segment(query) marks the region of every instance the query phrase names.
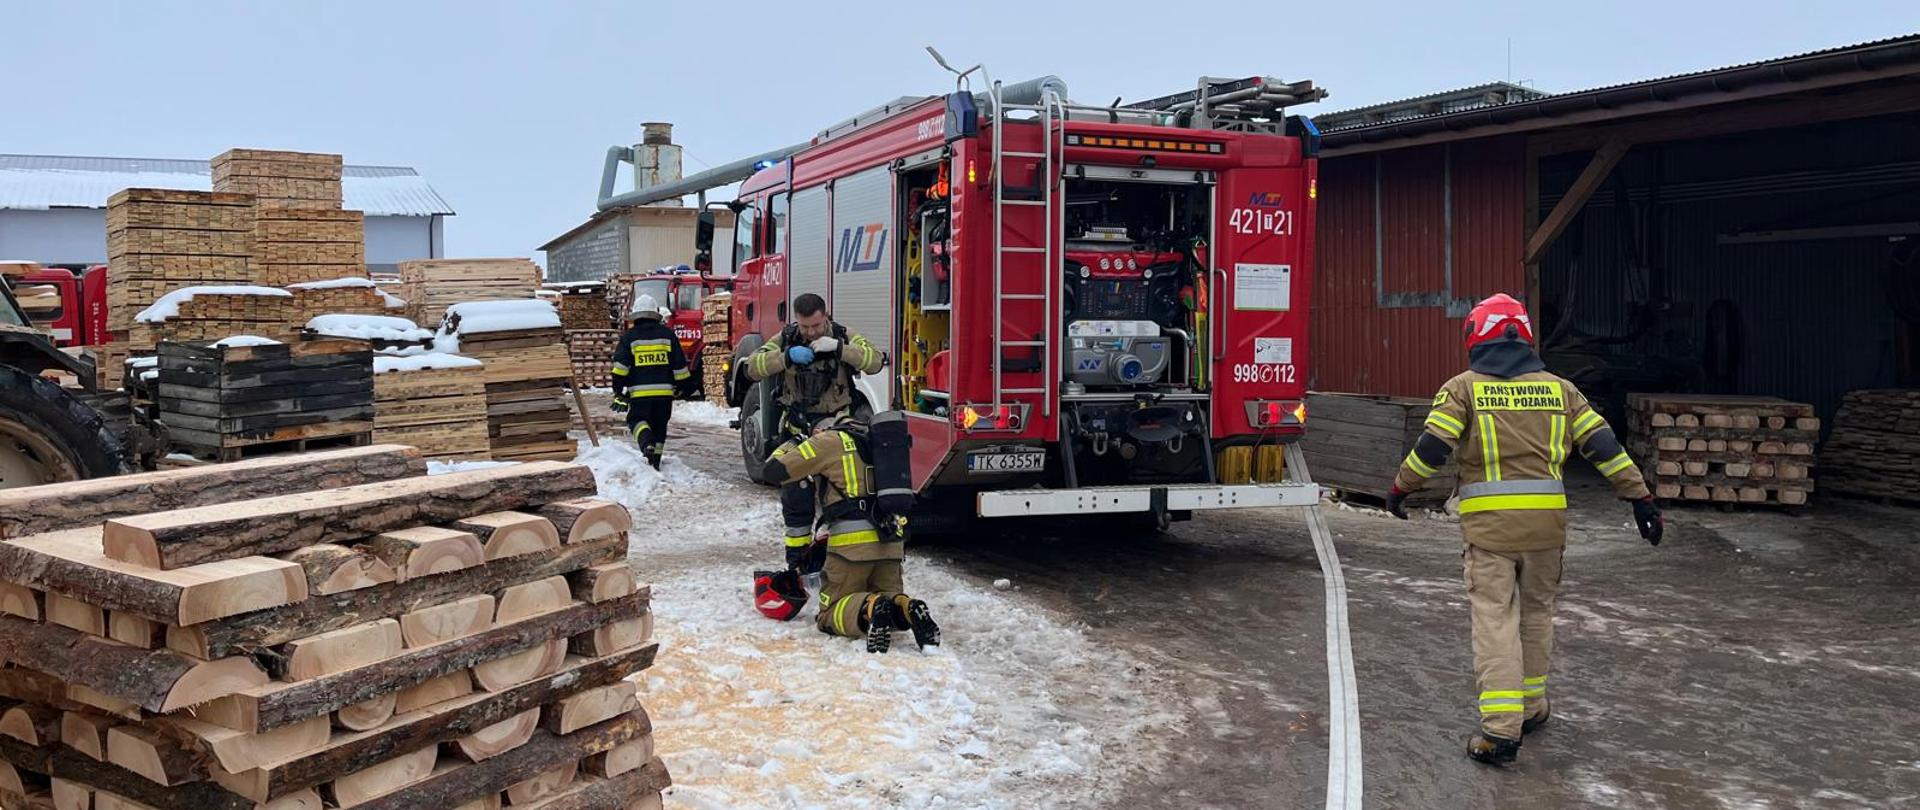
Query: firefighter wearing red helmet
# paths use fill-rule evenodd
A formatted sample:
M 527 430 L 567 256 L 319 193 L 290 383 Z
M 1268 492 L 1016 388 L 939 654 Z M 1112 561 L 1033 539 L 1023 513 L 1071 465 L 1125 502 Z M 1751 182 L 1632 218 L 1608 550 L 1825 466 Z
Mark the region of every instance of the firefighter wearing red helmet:
M 1571 451 L 1577 450 L 1606 476 L 1619 496 L 1630 501 L 1642 537 L 1658 546 L 1664 522 L 1641 475 L 1612 430 L 1572 383 L 1548 372 L 1534 350 L 1535 334 L 1523 304 L 1499 293 L 1479 303 L 1468 316 L 1464 329 L 1470 369 L 1449 380 L 1436 394 L 1424 431 L 1400 468 L 1387 502 L 1389 512 L 1405 520 L 1404 498 L 1451 459 L 1457 464 L 1465 580 L 1469 597 L 1480 725 L 1468 744 L 1468 756 L 1493 765 L 1514 761 L 1524 736 L 1546 723 L 1551 713 L 1547 690 L 1553 630 L 1552 611 L 1561 574 L 1566 525 L 1566 497 L 1561 474 Z
M 926 603 L 904 593 L 903 570 L 906 513 L 882 508 L 883 490 L 872 466 L 870 426 L 849 415 L 822 419 L 806 441 L 778 448 L 765 464 L 764 477 L 784 484 L 816 477 L 821 519 L 829 530 L 816 625 L 823 633 L 867 640 L 868 652 L 887 653 L 894 631 L 909 631 L 920 648 L 940 644 L 940 631 Z M 756 593 L 763 613 L 771 616 L 763 596 Z M 780 583 L 769 580 L 769 591 Z

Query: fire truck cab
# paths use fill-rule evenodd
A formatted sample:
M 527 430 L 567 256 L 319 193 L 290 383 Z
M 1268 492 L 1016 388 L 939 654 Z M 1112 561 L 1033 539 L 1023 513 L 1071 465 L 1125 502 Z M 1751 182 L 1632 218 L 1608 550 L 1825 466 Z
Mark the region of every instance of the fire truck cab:
M 973 94 L 963 80 L 952 95 L 898 100 L 822 131 L 811 146 L 754 174 L 741 187 L 736 207 L 733 400 L 740 405 L 743 458 L 750 476 L 780 439 L 776 381 L 749 382 L 739 361 L 788 323 L 793 298 L 809 292 L 825 296 L 833 319 L 887 351 L 887 368 L 856 380 L 865 408 L 906 412 L 912 433 L 913 481 L 924 502 L 963 502 L 975 517 L 1139 511 L 1165 521 L 1205 509 L 1317 503 L 1312 485 L 1279 483 L 1279 449 L 1303 432 L 1318 137 L 1308 120 L 1281 115 L 1283 107 L 1325 95 L 1304 81 L 1202 79 L 1193 91 L 1120 107 L 1087 107 L 1068 102 L 1064 85 L 1053 76 Z
M 660 268 L 652 273 L 633 277 L 628 298 L 629 306 L 641 295 L 649 295 L 670 313 L 665 322 L 672 328 L 686 355 L 691 373 L 689 381 L 682 384 L 679 395 L 696 399 L 700 394 L 704 339 L 702 302 L 708 295 L 731 290 L 733 279 L 702 275 L 686 265 Z M 623 321 L 631 321 L 631 312 L 622 315 Z

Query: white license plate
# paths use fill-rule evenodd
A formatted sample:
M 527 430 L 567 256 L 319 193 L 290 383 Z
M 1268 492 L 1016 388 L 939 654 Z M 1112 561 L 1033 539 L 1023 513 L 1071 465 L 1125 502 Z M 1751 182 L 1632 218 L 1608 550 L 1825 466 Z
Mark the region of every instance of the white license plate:
M 969 453 L 967 457 L 967 469 L 970 474 L 1033 472 L 1043 471 L 1045 461 L 1045 452 L 1037 449 L 1032 451 L 991 453 L 987 452 L 979 452 Z

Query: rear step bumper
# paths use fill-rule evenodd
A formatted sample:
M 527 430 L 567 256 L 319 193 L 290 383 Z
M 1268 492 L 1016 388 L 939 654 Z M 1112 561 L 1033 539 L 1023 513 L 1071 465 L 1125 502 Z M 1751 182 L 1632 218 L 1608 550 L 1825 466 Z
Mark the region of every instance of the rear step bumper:
M 1006 517 L 1103 513 L 1147 513 L 1313 505 L 1319 502 L 1319 485 L 1310 483 L 1281 483 L 1277 484 L 1216 485 L 1205 484 L 1108 486 L 1073 489 L 1028 489 L 984 492 L 977 495 L 977 514 L 981 517 Z

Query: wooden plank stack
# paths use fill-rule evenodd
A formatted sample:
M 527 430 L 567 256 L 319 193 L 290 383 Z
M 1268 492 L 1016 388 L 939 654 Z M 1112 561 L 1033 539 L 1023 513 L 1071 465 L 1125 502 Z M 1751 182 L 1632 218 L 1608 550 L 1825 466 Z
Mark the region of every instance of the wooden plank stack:
M 590 387 L 610 387 L 614 351 L 618 348 L 621 332 L 609 329 L 568 329 L 564 335 L 575 379 L 579 385 Z
M 221 461 L 325 447 L 369 444 L 374 426 L 372 351 L 364 341 L 334 339 L 260 345 L 217 345 L 167 341 L 159 344 L 159 415 L 174 445 L 196 456 Z
M 244 283 L 250 280 L 249 260 L 254 223 L 253 198 L 245 194 L 129 188 L 110 196 L 107 207 L 108 279 L 107 302 L 108 329 L 114 333 L 130 329 L 134 315 L 177 288 L 193 286 Z
M 702 302 L 702 344 L 700 348 L 703 392 L 709 401 L 715 404 L 724 404 L 726 375 L 730 364 L 733 344 L 730 329 L 730 313 L 732 294 L 728 292 L 719 292 L 708 296 Z
M 565 396 L 571 385 L 571 361 L 557 314 L 547 301 L 528 300 L 471 302 L 452 305 L 446 313 L 444 330 L 458 340 L 458 353 L 484 362 L 490 453 L 495 460 L 571 459 L 578 450 L 567 434 L 573 418 Z
M 398 265 L 402 286 L 400 296 L 408 302 L 411 320 L 430 327 L 439 324 L 448 305 L 461 302 L 528 299 L 533 297 L 539 281 L 539 267 L 527 258 L 500 258 L 496 259 L 437 259 L 406 261 Z
M 345 278 L 369 279 L 365 263 L 363 211 L 276 207 L 263 200 L 257 207 L 253 259 L 254 272 L 260 283 L 283 286 Z
M 1822 489 L 1849 495 L 1915 501 L 1920 499 L 1920 389 L 1853 390 L 1845 394 L 1834 421 L 1833 429 L 1820 454 Z
M 343 160 L 340 155 L 251 149 L 230 149 L 212 159 L 212 179 L 215 192 L 231 192 L 252 195 L 261 206 L 283 209 L 338 210 L 342 204 L 342 186 Z
M 327 314 L 386 315 L 390 312 L 385 297 L 366 277 L 348 277 L 289 284 L 285 287 L 292 295 L 290 322 L 300 328 L 313 318 Z
M 427 458 L 445 460 L 490 460 L 486 387 L 483 363 L 477 360 L 448 354 L 429 354 L 404 357 L 374 357 L 374 442 L 413 445 Z
M 1806 504 L 1814 487 L 1812 473 L 1820 423 L 1811 405 L 1769 397 L 1642 393 L 1629 395 L 1628 450 L 1640 464 L 1657 499 L 1670 500 L 1797 506 Z
M 128 348 L 135 353 L 150 353 L 162 341 L 211 341 L 239 335 L 250 335 L 275 339 L 289 337 L 292 295 L 278 288 L 244 285 L 183 287 L 169 292 L 153 305 L 137 314 L 128 335 Z
M 1301 442 L 1314 481 L 1347 493 L 1357 493 L 1384 500 L 1401 465 L 1422 432 L 1431 406 L 1430 400 L 1313 391 L 1305 400 L 1310 426 Z M 1449 462 L 1421 488 L 1408 496 L 1409 502 L 1430 504 L 1446 501 L 1455 487 L 1455 467 Z
M 653 752 L 651 722 L 637 699 L 637 680 L 654 661 L 649 593 L 624 560 L 631 520 L 622 506 L 598 499 L 587 468 L 551 462 L 429 476 L 412 447 L 376 446 L 0 491 L 0 734 L 0 806 L 226 810 L 242 808 L 451 808 L 469 807 L 622 808 L 652 804 L 671 780 Z
M 556 300 L 563 328 L 569 331 L 607 330 L 613 327 L 613 322 L 608 316 L 605 306 L 605 284 L 600 282 L 582 282 L 557 285 L 549 285 L 548 289 L 558 293 Z

